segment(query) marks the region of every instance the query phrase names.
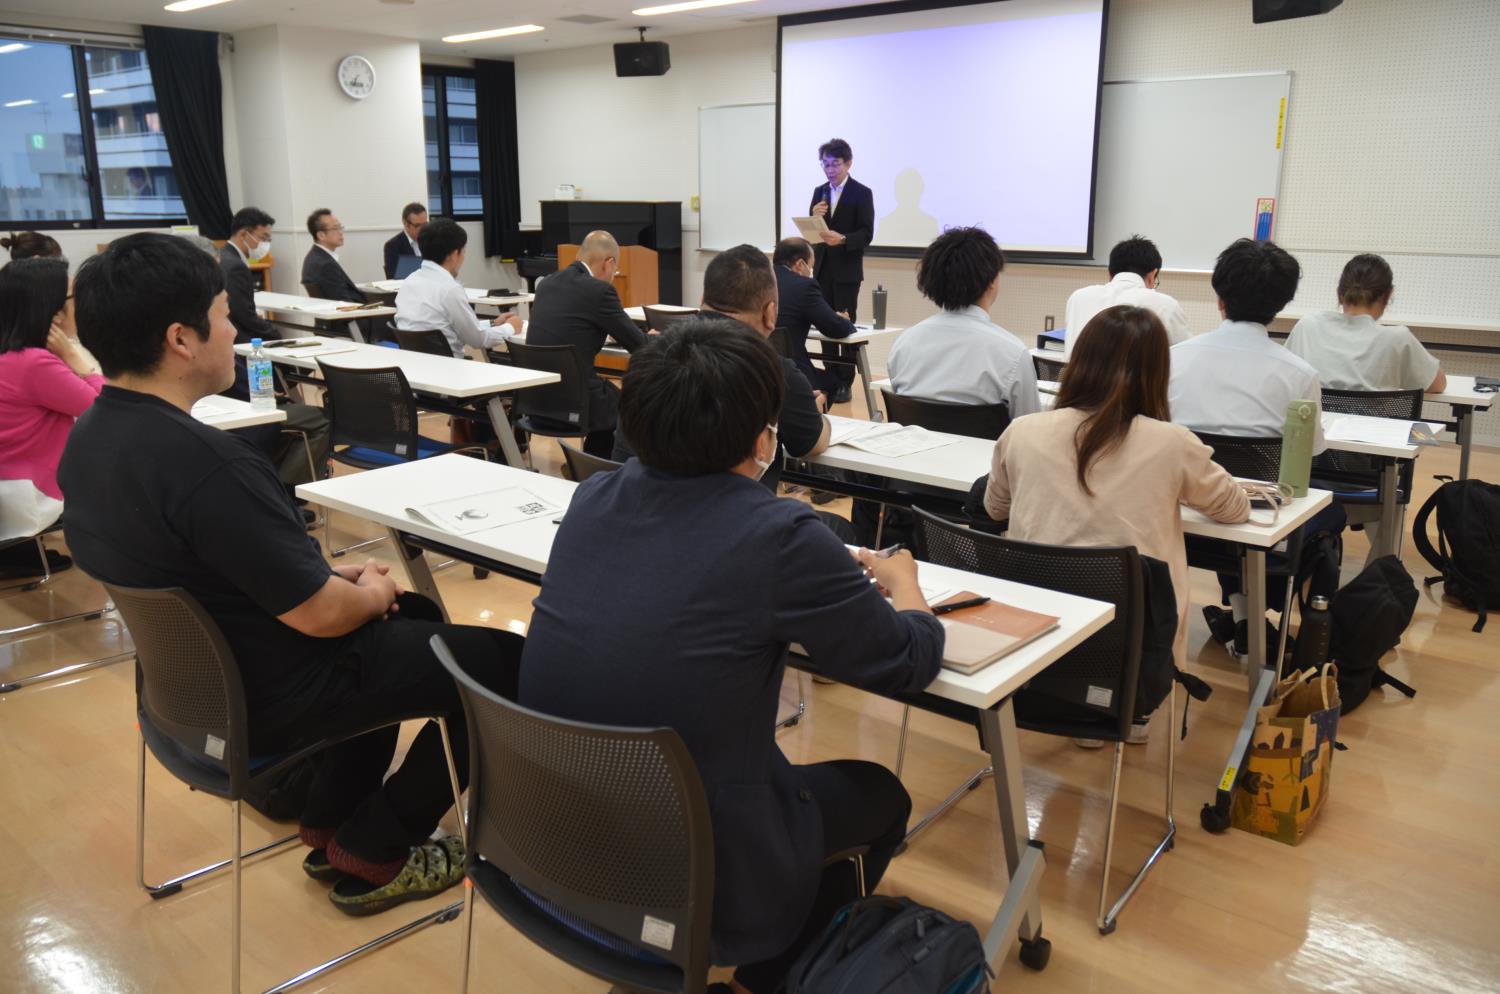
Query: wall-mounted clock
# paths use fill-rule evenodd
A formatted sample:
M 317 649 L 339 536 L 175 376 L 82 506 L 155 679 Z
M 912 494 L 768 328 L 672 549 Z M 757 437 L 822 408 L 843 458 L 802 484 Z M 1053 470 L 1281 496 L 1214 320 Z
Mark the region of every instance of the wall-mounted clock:
M 355 99 L 364 99 L 373 92 L 376 82 L 375 70 L 368 59 L 360 55 L 350 55 L 340 62 L 337 74 L 339 85 L 348 96 Z

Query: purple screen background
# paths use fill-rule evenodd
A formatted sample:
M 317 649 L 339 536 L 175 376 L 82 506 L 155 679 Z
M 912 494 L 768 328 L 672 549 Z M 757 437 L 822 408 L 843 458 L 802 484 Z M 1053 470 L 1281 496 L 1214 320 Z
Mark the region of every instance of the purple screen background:
M 795 26 L 784 30 L 781 67 L 781 230 L 785 236 L 798 233 L 789 218 L 806 212 L 814 187 L 823 181 L 815 153 L 822 142 L 835 135 L 850 142 L 855 156 L 850 174 L 875 192 L 877 246 L 924 246 L 945 227 L 981 224 L 1006 248 L 1084 252 L 1088 242 L 1102 15 L 1078 13 L 822 39 L 799 39 Z M 869 29 L 868 20 L 845 21 L 849 30 Z M 836 23 L 810 26 L 826 33 Z

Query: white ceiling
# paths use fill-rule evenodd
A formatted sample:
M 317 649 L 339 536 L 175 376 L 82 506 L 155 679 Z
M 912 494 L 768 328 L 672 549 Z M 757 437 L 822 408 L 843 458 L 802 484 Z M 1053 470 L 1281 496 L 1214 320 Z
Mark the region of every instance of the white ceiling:
M 232 33 L 270 24 L 344 29 L 418 40 L 425 54 L 491 58 L 637 39 L 636 26 L 648 26 L 647 40 L 729 28 L 790 13 L 851 6 L 866 0 L 759 0 L 696 12 L 647 17 L 632 16 L 631 9 L 668 0 L 357 0 L 237 0 L 184 14 L 164 11 L 165 0 L 5 0 L 0 23 L 7 12 L 27 15 L 27 20 L 67 18 L 82 21 L 166 25 Z M 545 32 L 460 45 L 443 43 L 442 36 L 529 23 L 544 25 Z M 608 17 L 607 22 L 583 26 L 560 19 L 581 14 Z

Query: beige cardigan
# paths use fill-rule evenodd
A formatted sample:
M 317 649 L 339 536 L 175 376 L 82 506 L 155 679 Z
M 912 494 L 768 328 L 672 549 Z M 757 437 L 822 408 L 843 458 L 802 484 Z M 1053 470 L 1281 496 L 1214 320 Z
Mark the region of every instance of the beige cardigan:
M 1180 505 L 1186 504 L 1221 522 L 1247 521 L 1249 500 L 1224 469 L 1211 461 L 1212 450 L 1182 426 L 1137 416 L 1121 444 L 1095 459 L 1088 475 L 1091 497 L 1077 485 L 1075 433 L 1086 415 L 1074 408 L 1028 415 L 1013 422 L 997 441 L 985 502 L 986 511 L 997 520 L 1009 519 L 1009 538 L 1058 545 L 1128 545 L 1169 565 L 1178 607 L 1178 625 L 1173 653 L 1179 667 L 1185 663 L 1188 625 L 1188 577 Z

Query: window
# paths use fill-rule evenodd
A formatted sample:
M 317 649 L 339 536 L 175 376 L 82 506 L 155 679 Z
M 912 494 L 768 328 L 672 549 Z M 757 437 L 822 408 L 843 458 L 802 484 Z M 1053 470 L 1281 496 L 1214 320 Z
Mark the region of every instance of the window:
M 164 138 L 145 52 L 136 50 L 74 46 L 0 38 L 0 159 L 0 225 L 44 228 L 145 225 L 185 220 L 185 211 Z
M 423 75 L 423 96 L 429 207 L 433 213 L 456 218 L 475 219 L 482 215 L 483 205 L 481 191 L 475 82 L 471 74 L 441 67 L 427 67 Z

